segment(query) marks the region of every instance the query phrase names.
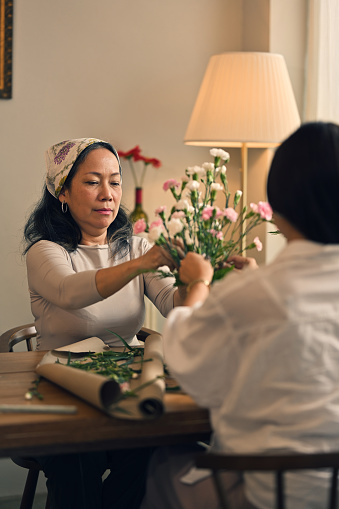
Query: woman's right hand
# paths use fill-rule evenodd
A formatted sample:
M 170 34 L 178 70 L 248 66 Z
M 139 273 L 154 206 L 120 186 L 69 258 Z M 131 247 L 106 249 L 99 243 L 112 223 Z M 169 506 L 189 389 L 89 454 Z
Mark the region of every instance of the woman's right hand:
M 140 266 L 140 271 L 155 270 L 162 266 L 168 266 L 171 271 L 175 269 L 175 264 L 173 259 L 168 250 L 164 247 L 154 245 L 152 248 L 139 258 L 137 259 Z
M 99 294 L 104 298 L 111 296 L 122 288 L 138 275 L 145 272 L 155 270 L 162 266 L 168 266 L 171 271 L 176 267 L 170 254 L 166 249 L 159 246 L 154 246 L 143 255 L 121 264 L 111 267 L 98 270 L 96 274 L 96 284 Z

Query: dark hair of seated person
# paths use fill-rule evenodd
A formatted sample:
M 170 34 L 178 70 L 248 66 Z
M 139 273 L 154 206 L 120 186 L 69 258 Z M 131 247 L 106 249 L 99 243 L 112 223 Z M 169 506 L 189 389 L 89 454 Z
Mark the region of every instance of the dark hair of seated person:
M 273 210 L 284 218 L 308 240 L 324 244 L 339 244 L 339 126 L 333 123 L 317 122 L 311 122 L 304 124 L 280 145 L 276 151 L 271 166 L 267 182 L 267 188 L 268 200 Z
M 77 248 L 81 239 L 81 232 L 79 227 L 68 210 L 65 214 L 62 211 L 60 201 L 51 195 L 46 186 L 44 186 L 42 197 L 35 206 L 26 223 L 24 230 L 24 239 L 25 243 L 24 254 L 26 254 L 30 247 L 40 240 L 48 240 L 56 243 L 62 246 L 69 252 L 75 251 Z M 130 246 L 130 241 L 133 230 L 132 225 L 124 208 L 120 205 L 118 214 L 107 230 L 107 241 L 111 248 L 112 254 L 122 257 L 129 252 Z M 98 148 L 106 148 L 116 155 L 116 152 L 110 144 L 105 142 L 98 142 L 90 145 L 81 152 L 74 163 L 72 168 L 69 173 L 64 184 L 64 189 L 69 189 L 80 164 L 85 161 L 88 154 L 92 151 Z M 119 165 L 121 175 L 120 163 Z

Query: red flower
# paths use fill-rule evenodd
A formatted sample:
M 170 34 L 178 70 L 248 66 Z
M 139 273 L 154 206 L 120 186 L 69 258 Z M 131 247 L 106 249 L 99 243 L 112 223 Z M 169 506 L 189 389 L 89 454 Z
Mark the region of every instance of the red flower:
M 140 160 L 137 158 L 139 158 L 141 151 L 141 150 L 138 144 L 137 146 L 136 146 L 128 151 L 124 152 L 122 151 L 118 151 L 118 153 L 119 157 L 127 159 L 133 158 L 135 161 Z
M 159 168 L 162 164 L 160 160 L 155 158 L 145 157 L 141 154 L 141 150 L 138 144 L 137 146 L 126 152 L 122 151 L 118 151 L 119 158 L 120 157 L 128 160 L 130 168 L 132 172 L 136 187 L 142 187 L 145 175 L 148 165 L 150 165 L 155 168 Z M 139 177 L 134 167 L 133 162 L 137 162 L 140 161 L 144 163 L 142 168 L 141 177 Z
M 142 161 L 147 165 L 151 164 L 154 168 L 159 168 L 161 165 L 162 164 L 160 160 L 155 158 L 145 157 L 140 154 L 139 154 L 133 159 L 136 161 Z

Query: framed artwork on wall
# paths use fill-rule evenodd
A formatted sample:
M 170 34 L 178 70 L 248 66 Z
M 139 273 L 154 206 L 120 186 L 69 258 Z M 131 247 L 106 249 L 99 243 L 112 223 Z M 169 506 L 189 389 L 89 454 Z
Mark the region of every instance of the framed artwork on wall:
M 14 0 L 0 0 L 0 99 L 10 99 L 12 96 L 12 42 L 13 32 L 13 4 Z

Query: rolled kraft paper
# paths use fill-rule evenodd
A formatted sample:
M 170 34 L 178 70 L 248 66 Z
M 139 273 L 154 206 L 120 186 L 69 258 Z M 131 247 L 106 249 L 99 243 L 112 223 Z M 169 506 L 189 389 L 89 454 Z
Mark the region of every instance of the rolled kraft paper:
M 139 407 L 141 412 L 146 416 L 154 416 L 161 415 L 164 410 L 163 398 L 165 390 L 164 369 L 163 358 L 164 360 L 162 337 L 157 334 L 152 334 L 146 338 L 144 349 L 144 361 L 142 371 L 140 378 L 140 386 L 147 384 L 144 388 L 139 391 Z M 147 385 L 151 380 L 155 381 L 151 384 Z M 144 362 L 148 359 L 152 359 L 152 361 Z
M 131 380 L 130 384 L 131 390 L 136 391 L 138 398 L 129 397 L 120 401 L 116 404 L 113 404 L 109 411 L 112 416 L 124 419 L 137 419 L 135 420 L 151 419 L 160 416 L 164 411 L 164 406 L 163 399 L 165 391 L 164 368 L 163 363 L 163 354 L 162 337 L 158 334 L 151 334 L 146 338 L 144 346 L 144 361 L 142 365 L 142 372 L 139 378 Z M 146 362 L 147 358 L 152 360 Z M 143 389 L 138 388 L 145 385 Z
M 71 392 L 81 398 L 113 416 L 126 419 L 138 419 L 153 418 L 162 414 L 164 410 L 163 399 L 165 390 L 162 337 L 157 334 L 152 334 L 146 338 L 144 348 L 144 360 L 140 377 L 130 381 L 131 390 L 136 390 L 137 397 L 121 398 L 122 394 L 118 383 L 113 380 L 91 372 L 76 369 L 66 365 L 68 358 L 68 353 L 71 352 L 73 360 L 91 351 L 105 351 L 106 345 L 98 338 L 92 338 L 47 353 L 36 368 L 37 373 Z M 135 367 L 141 368 L 138 362 Z M 139 390 L 142 385 L 146 386 Z
M 40 364 L 36 368 L 36 373 L 55 383 L 102 410 L 107 411 L 110 406 L 118 401 L 121 395 L 120 387 L 118 383 L 111 379 L 106 378 L 100 375 L 77 369 L 58 363 L 50 363 Z
M 40 375 L 62 387 L 95 406 L 105 411 L 121 397 L 120 385 L 115 381 L 94 373 L 73 368 L 66 365 L 68 361 L 69 353 L 71 353 L 71 360 L 77 360 L 90 352 L 103 352 L 110 349 L 100 338 L 92 337 L 51 351 L 47 352 L 36 368 L 36 372 Z

